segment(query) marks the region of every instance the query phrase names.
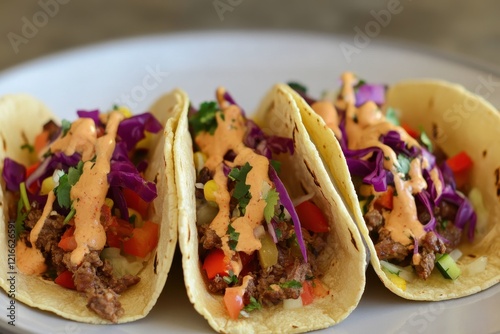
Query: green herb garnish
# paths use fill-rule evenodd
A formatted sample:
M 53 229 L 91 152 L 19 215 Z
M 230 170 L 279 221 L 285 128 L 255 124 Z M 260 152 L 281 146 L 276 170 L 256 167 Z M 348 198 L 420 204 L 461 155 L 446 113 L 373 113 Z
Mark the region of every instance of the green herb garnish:
M 198 112 L 189 118 L 189 123 L 193 130 L 195 136 L 200 132 L 208 132 L 213 135 L 217 126 L 217 120 L 216 116 L 217 112 L 220 112 L 217 103 L 214 101 L 207 102 L 202 103 Z
M 303 94 L 307 93 L 307 88 L 303 85 L 299 83 L 295 82 L 288 82 L 287 84 L 294 90 L 298 92 L 305 93 Z
M 270 189 L 265 197 L 266 205 L 264 209 L 264 216 L 267 223 L 270 223 L 271 220 L 275 214 L 275 208 L 278 203 L 279 199 L 279 193 L 274 189 Z
M 404 155 L 403 154 L 399 154 L 397 157 L 398 163 L 399 163 L 398 172 L 402 173 L 402 174 L 406 175 L 409 173 L 410 169 L 410 159 Z
M 426 146 L 430 153 L 431 152 L 433 151 L 433 146 L 432 142 L 426 133 L 422 126 L 420 126 L 420 139 L 422 143 Z
M 389 107 L 386 112 L 386 120 L 394 125 L 399 126 L 400 126 L 400 122 L 396 111 L 394 108 Z
M 226 233 L 228 234 L 229 238 L 228 244 L 231 250 L 236 250 L 236 248 L 238 241 L 240 233 L 236 232 L 234 228 L 229 223 L 228 228 Z
M 71 127 L 71 122 L 67 120 L 63 119 L 61 123 L 62 137 L 66 136 Z
M 244 215 L 246 207 L 251 199 L 251 195 L 249 191 L 250 186 L 245 183 L 248 172 L 253 168 L 248 162 L 240 168 L 234 167 L 230 172 L 228 176 L 230 179 L 236 182 L 234 190 L 232 196 L 233 197 L 238 200 L 238 205 L 240 212 Z
M 278 285 L 282 288 L 302 288 L 302 283 L 296 280 L 292 280 L 285 282 Z
M 258 310 L 262 309 L 262 305 L 252 296 L 251 298 L 250 296 L 250 303 L 244 307 L 244 310 L 248 312 L 255 311 L 253 310 Z

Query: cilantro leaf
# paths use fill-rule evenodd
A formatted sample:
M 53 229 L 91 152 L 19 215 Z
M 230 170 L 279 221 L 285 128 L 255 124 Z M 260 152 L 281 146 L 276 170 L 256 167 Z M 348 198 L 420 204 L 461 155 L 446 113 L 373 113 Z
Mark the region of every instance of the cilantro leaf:
M 307 93 L 307 88 L 303 85 L 297 82 L 287 82 L 288 86 L 294 90 L 298 92 Z
M 18 200 L 17 215 L 15 221 L 15 231 L 16 241 L 19 240 L 20 235 L 25 231 L 24 222 L 25 221 L 27 217 L 27 213 L 24 209 L 24 205 L 22 199 Z
M 296 280 L 291 280 L 280 284 L 278 285 L 282 288 L 302 288 L 302 283 Z
M 385 116 L 387 121 L 393 124 L 393 125 L 400 126 L 400 122 L 396 111 L 394 108 L 389 107 L 386 112 L 386 114 Z
M 214 101 L 210 101 L 208 102 L 204 102 L 202 103 L 198 112 L 189 118 L 189 123 L 193 130 L 195 135 L 199 133 L 204 131 L 213 134 L 217 126 L 217 122 L 216 115 L 219 110 L 217 103 Z
M 234 167 L 230 172 L 228 176 L 231 180 L 236 181 L 235 187 L 233 191 L 232 197 L 238 200 L 238 207 L 242 214 L 244 214 L 246 207 L 251 199 L 251 195 L 249 191 L 250 186 L 245 183 L 248 172 L 253 168 L 248 162 L 240 168 Z
M 235 230 L 230 223 L 228 226 L 227 232 L 226 232 L 229 236 L 229 240 L 228 244 L 231 250 L 236 250 L 236 248 L 238 241 L 240 233 L 235 231 Z
M 430 139 L 426 133 L 422 126 L 420 126 L 420 139 L 422 143 L 426 146 L 430 153 L 431 152 L 433 151 L 433 145 Z
M 61 123 L 62 137 L 66 136 L 71 127 L 71 122 L 67 120 L 63 119 Z
M 269 223 L 273 217 L 275 212 L 275 207 L 278 203 L 279 197 L 279 193 L 274 189 L 270 189 L 265 197 L 266 205 L 264 209 L 264 216 L 267 223 Z
M 410 170 L 410 159 L 404 155 L 403 154 L 399 154 L 397 157 L 399 165 L 398 171 L 403 174 L 406 175 L 407 175 Z
M 360 88 L 362 86 L 366 84 L 366 81 L 362 79 L 359 79 L 356 85 L 355 85 L 352 87 L 356 90 Z
M 21 147 L 21 149 L 25 149 L 28 150 L 29 154 L 30 153 L 34 152 L 34 146 L 26 143 L 27 144 L 23 144 Z
M 71 186 L 68 179 L 68 174 L 63 174 L 59 179 L 59 185 L 53 190 L 55 191 L 58 203 L 62 208 L 66 208 L 69 209 L 71 205 L 70 193 L 71 187 Z
M 259 310 L 263 307 L 262 306 L 252 295 L 250 298 L 250 303 L 244 307 L 244 310 L 248 312 L 250 312 L 255 310 Z
M 80 160 L 78 164 L 75 169 L 75 167 L 70 167 L 68 171 L 68 181 L 71 186 L 75 185 L 78 181 L 83 172 L 83 162 L 81 161 Z
M 238 277 L 233 273 L 231 271 L 229 276 L 224 276 L 223 279 L 228 285 L 235 284 L 239 283 L 238 282 Z

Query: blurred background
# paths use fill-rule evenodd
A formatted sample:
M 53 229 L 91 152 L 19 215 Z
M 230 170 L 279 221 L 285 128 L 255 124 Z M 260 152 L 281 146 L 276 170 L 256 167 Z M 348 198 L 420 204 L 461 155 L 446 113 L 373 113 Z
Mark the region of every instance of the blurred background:
M 0 70 L 42 56 L 67 49 L 120 38 L 135 37 L 147 34 L 168 34 L 181 31 L 206 30 L 290 29 L 351 36 L 355 38 L 359 31 L 364 31 L 371 22 L 379 22 L 377 38 L 415 44 L 419 47 L 473 59 L 477 62 L 500 67 L 500 21 L 497 16 L 500 11 L 500 1 L 490 0 L 479 1 L 461 0 L 396 0 L 322 1 L 279 0 L 275 1 L 219 0 L 200 1 L 192 0 L 159 1 L 110 0 L 106 1 L 39 0 L 35 1 L 0 1 Z

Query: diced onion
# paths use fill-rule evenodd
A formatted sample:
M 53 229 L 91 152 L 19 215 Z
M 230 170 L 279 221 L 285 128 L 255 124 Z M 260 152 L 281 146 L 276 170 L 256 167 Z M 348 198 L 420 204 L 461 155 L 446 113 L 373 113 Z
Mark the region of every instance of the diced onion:
M 255 238 L 259 239 L 265 235 L 266 233 L 266 231 L 263 225 L 260 225 L 255 228 L 254 229 L 254 234 Z
M 300 308 L 303 306 L 302 301 L 302 300 L 300 297 L 296 299 L 284 299 L 283 302 L 283 308 L 287 310 Z
M 110 247 L 103 249 L 100 255 L 103 260 L 106 259 L 110 262 L 113 268 L 113 274 L 118 277 L 121 277 L 126 274 L 136 275 L 142 270 L 143 266 L 142 261 L 132 256 L 125 257 L 120 254 L 120 248 Z
M 409 269 L 393 264 L 389 262 L 385 261 L 381 260 L 383 261 L 380 261 L 382 267 L 386 269 L 390 272 L 402 278 L 406 281 L 411 282 L 415 279 L 415 274 Z
M 478 274 L 482 272 L 486 269 L 487 263 L 487 258 L 486 256 L 482 256 L 465 266 L 463 270 L 465 275 L 473 276 Z
M 195 188 L 199 189 L 203 189 L 204 188 L 204 184 L 200 182 L 196 183 L 195 184 Z
M 455 249 L 451 252 L 449 254 L 454 261 L 457 262 L 461 257 L 463 253 L 457 248 L 458 249 Z

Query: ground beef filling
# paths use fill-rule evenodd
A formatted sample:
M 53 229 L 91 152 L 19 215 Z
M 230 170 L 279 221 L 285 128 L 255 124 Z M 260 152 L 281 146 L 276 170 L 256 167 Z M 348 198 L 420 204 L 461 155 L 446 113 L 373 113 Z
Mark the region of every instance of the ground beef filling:
M 436 254 L 448 253 L 458 246 L 462 235 L 462 230 L 453 225 L 457 210 L 455 205 L 442 201 L 440 205 L 434 209 L 434 215 L 437 221 L 437 232 L 439 236 L 433 231 L 427 232 L 420 242 L 418 253 L 420 254 L 420 260 L 417 264 L 413 262 L 413 245 L 407 246 L 393 240 L 392 239 L 388 230 L 384 228 L 384 218 L 381 209 L 373 208 L 364 215 L 365 222 L 370 233 L 370 237 L 374 241 L 378 259 L 405 266 L 411 264 L 420 278 L 427 279 L 433 270 L 436 257 Z M 428 223 L 431 217 L 424 207 L 417 205 L 418 220 L 423 224 Z
M 286 283 L 291 281 L 302 282 L 307 278 L 320 277 L 316 262 L 316 258 L 326 245 L 323 235 L 309 232 L 302 228 L 304 240 L 308 246 L 308 262 L 304 263 L 300 254 L 294 254 L 293 249 L 289 246 L 290 237 L 294 235 L 293 225 L 281 221 L 277 227 L 282 232 L 277 244 L 278 254 L 278 260 L 276 264 L 266 269 L 261 268 L 256 252 L 248 257 L 238 278 L 238 282 L 242 282 L 244 276 L 249 275 L 253 278 L 248 284 L 243 298 L 245 305 L 249 303 L 252 296 L 263 305 L 268 306 L 279 304 L 285 299 L 296 299 L 300 297 L 301 287 L 287 285 Z M 200 258 L 202 262 L 207 253 L 212 249 L 221 246 L 220 238 L 207 226 L 198 226 L 200 245 Z M 218 275 L 212 279 L 206 278 L 207 288 L 212 294 L 223 294 L 227 287 L 240 285 L 226 282 L 222 276 Z
M 86 255 L 80 265 L 76 267 L 72 266 L 70 259 L 70 252 L 66 252 L 58 247 L 58 243 L 63 233 L 70 226 L 63 223 L 64 217 L 56 214 L 47 218 L 37 240 L 36 244 L 46 259 L 46 263 L 49 269 L 45 276 L 53 278 L 67 270 L 72 272 L 75 286 L 77 291 L 84 293 L 87 298 L 87 307 L 103 318 L 117 323 L 118 318 L 125 313 L 118 299 L 121 293 L 140 281 L 139 276 L 129 275 L 125 275 L 121 277 L 114 277 L 112 265 L 106 260 L 102 261 L 99 256 L 99 252 L 93 251 Z M 35 202 L 25 221 L 25 231 L 21 234 L 21 238 L 29 245 L 29 233 L 43 213 Z

